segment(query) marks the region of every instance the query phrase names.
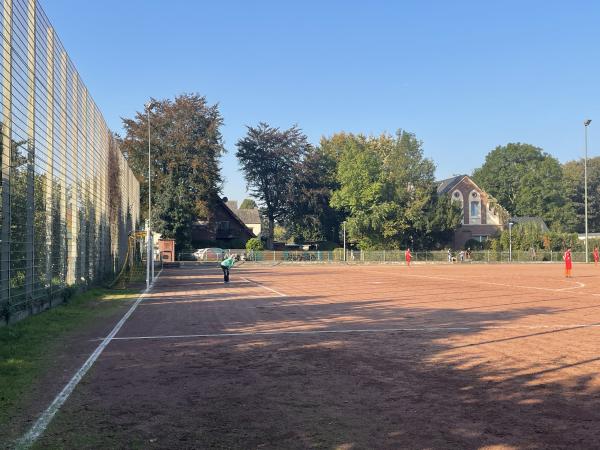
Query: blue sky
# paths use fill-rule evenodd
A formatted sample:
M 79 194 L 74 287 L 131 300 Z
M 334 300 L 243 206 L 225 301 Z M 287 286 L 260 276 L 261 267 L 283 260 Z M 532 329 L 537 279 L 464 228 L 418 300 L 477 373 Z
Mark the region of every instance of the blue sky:
M 536 144 L 563 162 L 583 156 L 583 119 L 591 117 L 589 155 L 597 156 L 600 128 L 600 3 L 591 1 L 453 1 L 258 1 L 110 0 L 83 2 L 79 0 L 40 0 L 111 129 L 121 132 L 121 117 L 132 117 L 149 97 L 170 98 L 184 92 L 198 92 L 219 105 L 225 121 L 223 135 L 228 153 L 222 160 L 225 196 L 241 200 L 245 195 L 245 182 L 235 159 L 235 142 L 245 134 L 245 126 L 264 121 L 280 128 L 298 124 L 313 143 L 340 130 L 376 134 L 401 128 L 413 132 L 423 141 L 425 154 L 436 162 L 438 179 L 471 171 L 482 164 L 489 150 L 512 141 Z

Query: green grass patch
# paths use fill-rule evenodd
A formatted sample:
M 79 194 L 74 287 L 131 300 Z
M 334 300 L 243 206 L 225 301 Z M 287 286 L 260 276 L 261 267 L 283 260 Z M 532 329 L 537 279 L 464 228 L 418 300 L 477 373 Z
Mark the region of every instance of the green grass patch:
M 32 386 L 56 356 L 65 351 L 63 344 L 66 336 L 70 333 L 83 329 L 97 319 L 111 316 L 124 302 L 134 300 L 140 294 L 136 291 L 118 291 L 103 289 L 92 289 L 71 298 L 67 303 L 0 329 L 0 424 L 4 424 L 26 396 Z

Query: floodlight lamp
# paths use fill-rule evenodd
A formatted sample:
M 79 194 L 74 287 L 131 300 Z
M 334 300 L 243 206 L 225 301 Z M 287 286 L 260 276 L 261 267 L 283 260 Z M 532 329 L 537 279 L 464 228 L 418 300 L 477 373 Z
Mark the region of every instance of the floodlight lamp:
M 584 126 L 587 126 L 585 127 L 589 126 L 592 120 L 590 119 L 588 119 L 584 121 Z

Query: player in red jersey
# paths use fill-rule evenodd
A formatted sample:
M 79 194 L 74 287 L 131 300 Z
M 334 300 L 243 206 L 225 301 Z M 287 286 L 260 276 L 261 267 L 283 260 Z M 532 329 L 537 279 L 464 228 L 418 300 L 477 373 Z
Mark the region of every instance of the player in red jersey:
M 410 248 L 406 248 L 408 249 L 405 252 L 405 259 L 408 267 L 409 265 L 410 267 L 411 258 L 412 260 L 412 255 L 410 251 Z
M 563 256 L 563 260 L 565 261 L 565 275 L 567 278 L 571 278 L 572 262 L 571 248 L 569 247 L 568 247 Z

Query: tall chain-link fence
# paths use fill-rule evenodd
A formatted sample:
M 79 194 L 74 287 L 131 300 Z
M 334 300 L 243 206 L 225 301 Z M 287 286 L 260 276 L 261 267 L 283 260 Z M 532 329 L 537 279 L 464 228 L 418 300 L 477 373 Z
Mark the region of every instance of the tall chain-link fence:
M 127 252 L 128 234 L 139 220 L 139 184 L 127 164 L 95 103 L 89 94 L 45 14 L 36 0 L 0 0 L 0 50 L 1 54 L 0 113 L 1 182 L 0 189 L 0 320 L 9 321 L 44 308 L 65 296 L 72 286 L 85 285 L 114 274 L 123 263 Z

